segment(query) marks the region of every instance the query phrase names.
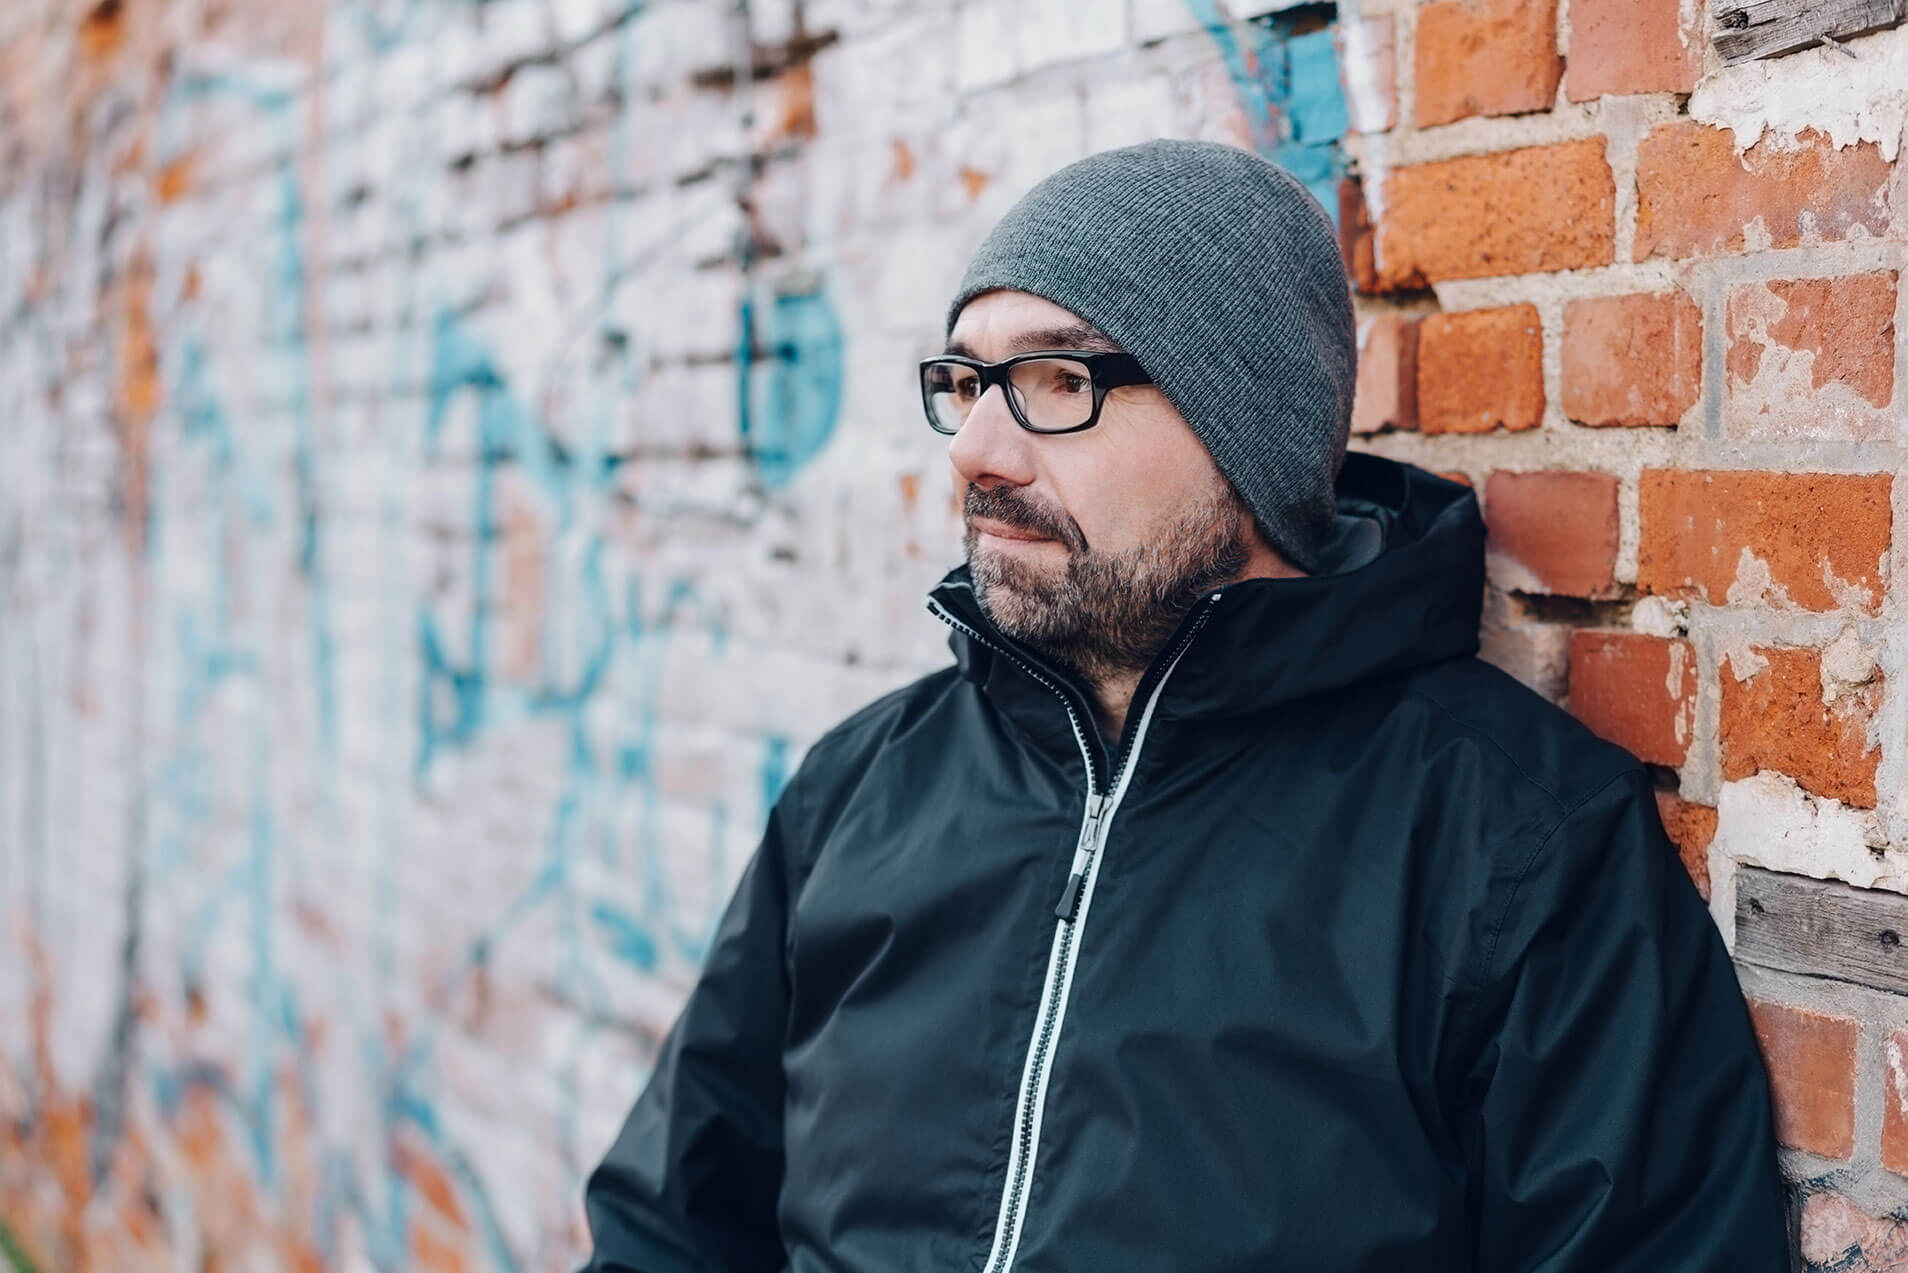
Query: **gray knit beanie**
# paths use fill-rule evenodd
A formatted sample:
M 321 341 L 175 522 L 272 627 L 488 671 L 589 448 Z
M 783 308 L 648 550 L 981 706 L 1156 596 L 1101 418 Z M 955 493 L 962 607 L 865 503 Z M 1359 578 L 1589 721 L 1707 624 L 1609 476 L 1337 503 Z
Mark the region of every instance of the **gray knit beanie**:
M 1160 138 L 1092 154 L 1058 169 L 1031 188 L 988 233 L 971 260 L 946 317 L 950 336 L 962 306 L 980 292 L 1006 287 L 1042 296 L 1093 324 L 1138 360 L 1198 436 L 1253 512 L 1262 534 L 1284 557 L 1309 573 L 1318 573 L 1335 518 L 1334 486 L 1347 444 L 1356 364 L 1356 341 L 1351 296 L 1333 225 L 1317 199 L 1291 173 L 1247 150 L 1218 142 Z

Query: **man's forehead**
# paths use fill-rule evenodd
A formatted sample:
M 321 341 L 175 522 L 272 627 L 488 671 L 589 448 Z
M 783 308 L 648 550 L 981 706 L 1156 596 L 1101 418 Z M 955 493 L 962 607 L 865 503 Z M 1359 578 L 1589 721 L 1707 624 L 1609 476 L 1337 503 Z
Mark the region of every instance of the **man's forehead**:
M 1042 323 L 1018 330 L 1006 339 L 1002 357 L 1033 350 L 1066 348 L 1086 351 L 1121 352 L 1120 346 L 1091 323 L 1078 319 L 1055 323 Z M 982 357 L 969 344 L 957 337 L 949 340 L 945 353 L 976 358 Z

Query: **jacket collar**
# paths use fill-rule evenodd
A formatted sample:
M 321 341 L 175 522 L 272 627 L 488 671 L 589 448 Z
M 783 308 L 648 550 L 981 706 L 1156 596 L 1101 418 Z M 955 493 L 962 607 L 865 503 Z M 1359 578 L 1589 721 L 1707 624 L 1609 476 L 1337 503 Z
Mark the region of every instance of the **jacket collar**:
M 1336 483 L 1339 530 L 1327 554 L 1340 567 L 1330 573 L 1293 578 L 1243 580 L 1215 590 L 1199 630 L 1161 696 L 1159 712 L 1177 718 L 1228 718 L 1263 712 L 1287 702 L 1477 651 L 1483 591 L 1484 527 L 1473 490 L 1410 464 L 1363 452 L 1348 452 Z M 961 672 L 995 696 L 1052 698 L 1056 688 L 1080 710 L 1091 701 L 1081 687 L 999 631 L 980 608 L 965 563 L 949 572 L 929 596 L 953 628 L 949 640 Z

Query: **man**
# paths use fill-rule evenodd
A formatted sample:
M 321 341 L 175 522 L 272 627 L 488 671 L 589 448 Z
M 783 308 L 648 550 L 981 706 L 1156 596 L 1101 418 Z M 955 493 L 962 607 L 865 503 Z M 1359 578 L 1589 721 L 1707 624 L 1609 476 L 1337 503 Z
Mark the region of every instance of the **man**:
M 1790 1266 L 1766 1079 L 1726 949 L 1659 823 L 1648 771 L 1476 655 L 1484 526 L 1469 488 L 1387 459 L 1345 452 L 1355 358 L 1351 303 L 1329 220 L 1295 179 L 1249 152 L 1215 143 L 1158 140 L 1088 156 L 1037 184 L 983 241 L 948 312 L 950 356 L 922 363 L 923 406 L 949 446 L 968 557 L 931 595 L 958 662 L 867 707 L 816 742 L 779 801 L 648 1085 L 585 1193 L 598 1270 L 922 1270 L 1484 1270 L 1493 1273 L 1776 1273 Z

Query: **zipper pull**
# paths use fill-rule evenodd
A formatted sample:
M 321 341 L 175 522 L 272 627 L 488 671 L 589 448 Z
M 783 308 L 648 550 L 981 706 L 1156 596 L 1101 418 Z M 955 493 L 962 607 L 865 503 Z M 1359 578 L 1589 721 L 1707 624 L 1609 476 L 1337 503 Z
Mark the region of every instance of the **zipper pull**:
M 1055 911 L 1056 917 L 1070 924 L 1076 916 L 1084 881 L 1084 874 L 1097 845 L 1099 825 L 1106 805 L 1105 797 L 1095 794 L 1088 797 L 1087 814 L 1067 882 Z

